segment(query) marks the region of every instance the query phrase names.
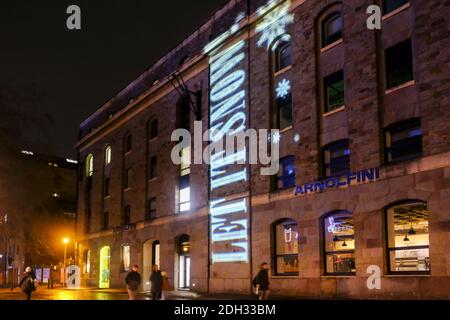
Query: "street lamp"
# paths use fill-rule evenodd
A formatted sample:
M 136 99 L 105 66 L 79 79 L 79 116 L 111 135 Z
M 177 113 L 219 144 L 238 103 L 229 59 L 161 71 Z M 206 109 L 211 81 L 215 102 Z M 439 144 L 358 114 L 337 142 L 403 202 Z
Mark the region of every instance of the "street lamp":
M 64 258 L 63 263 L 64 269 L 64 275 L 63 286 L 66 286 L 66 262 L 67 246 L 68 242 L 69 244 L 69 239 L 67 238 L 63 238 L 64 248 Z

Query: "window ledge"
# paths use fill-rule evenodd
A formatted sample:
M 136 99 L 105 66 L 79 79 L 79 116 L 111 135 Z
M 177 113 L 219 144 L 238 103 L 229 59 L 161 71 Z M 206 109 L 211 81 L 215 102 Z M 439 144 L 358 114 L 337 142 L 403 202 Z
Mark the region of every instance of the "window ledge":
M 405 274 L 387 274 L 389 275 L 384 275 L 384 277 L 389 278 L 414 278 L 418 277 L 427 278 L 431 277 L 431 274 L 413 274 L 409 275 Z
M 299 276 L 295 276 L 289 275 L 291 276 L 284 276 L 278 275 L 276 276 L 272 276 L 271 279 L 276 279 L 274 280 L 281 279 L 298 279 L 301 277 Z
M 109 196 L 105 196 L 104 199 L 107 200 L 111 199 L 111 195 L 107 195 Z
M 274 77 L 276 77 L 282 74 L 283 74 L 288 71 L 292 68 L 292 65 L 290 65 L 286 67 L 282 69 L 281 69 L 278 71 L 274 73 Z
M 132 152 L 133 151 L 129 151 L 125 153 L 125 156 L 127 156 L 131 154 Z
M 415 80 L 413 80 L 408 82 L 407 82 L 396 87 L 389 89 L 388 89 L 385 91 L 385 95 L 387 95 L 400 90 L 415 85 Z
M 335 109 L 329 112 L 323 114 L 323 117 L 327 117 L 340 112 L 344 111 L 346 108 L 346 106 L 342 106 L 340 107 Z
M 129 188 L 124 189 L 124 192 L 128 192 L 132 190 L 133 189 L 129 187 Z
M 382 21 L 384 21 L 394 16 L 410 7 L 410 2 L 407 3 L 400 7 L 387 14 L 382 17 Z
M 283 133 L 285 133 L 293 129 L 293 128 L 292 124 L 291 126 L 287 127 L 282 130 L 280 130 L 280 134 Z
M 337 46 L 342 43 L 343 43 L 343 39 L 342 38 L 328 45 L 321 49 L 321 53 L 323 53 Z
M 155 178 L 151 178 L 150 177 L 149 182 L 154 182 L 158 180 L 158 178 L 156 177 Z
M 321 279 L 336 279 L 336 278 L 340 279 L 344 279 L 349 278 L 347 279 L 352 279 L 356 278 L 356 275 L 329 275 L 325 276 L 321 276 Z

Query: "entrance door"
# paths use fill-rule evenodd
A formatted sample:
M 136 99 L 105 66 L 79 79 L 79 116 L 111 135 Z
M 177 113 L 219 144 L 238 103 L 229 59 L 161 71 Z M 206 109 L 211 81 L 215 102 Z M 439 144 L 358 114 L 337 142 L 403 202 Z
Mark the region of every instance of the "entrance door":
M 110 247 L 103 247 L 100 252 L 100 269 L 99 288 L 104 289 L 109 289 L 110 287 Z
M 180 256 L 179 259 L 179 289 L 183 289 L 185 290 L 190 288 L 190 257 L 188 256 Z
M 190 238 L 188 235 L 184 235 L 179 238 L 178 243 L 178 288 L 182 290 L 188 290 L 190 287 Z

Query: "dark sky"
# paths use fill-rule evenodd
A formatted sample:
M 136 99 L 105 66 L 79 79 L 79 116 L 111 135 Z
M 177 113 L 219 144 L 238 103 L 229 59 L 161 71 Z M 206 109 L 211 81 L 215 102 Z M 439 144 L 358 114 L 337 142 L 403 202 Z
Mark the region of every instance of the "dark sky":
M 200 0 L 192 1 L 172 0 L 168 1 L 140 0 L 118 0 L 64 1 L 33 0 L 25 1 L 15 0 L 11 1 L 0 1 L 0 90 L 16 98 L 0 99 L 0 127 L 7 125 L 26 130 L 34 137 L 19 147 L 66 157 L 76 157 L 74 148 L 80 123 L 163 55 L 175 46 L 210 17 L 226 0 Z M 82 31 L 69 31 L 66 27 L 66 8 L 72 4 L 80 5 L 82 12 Z M 38 129 L 28 130 L 19 118 L 31 115 L 34 122 L 38 122 Z

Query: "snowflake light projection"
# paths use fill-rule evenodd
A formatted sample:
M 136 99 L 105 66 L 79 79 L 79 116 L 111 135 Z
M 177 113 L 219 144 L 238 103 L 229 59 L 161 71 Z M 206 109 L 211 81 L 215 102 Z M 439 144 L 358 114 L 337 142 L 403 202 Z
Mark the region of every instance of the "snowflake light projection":
M 278 131 L 274 133 L 272 137 L 274 145 L 275 144 L 279 144 L 281 140 L 281 136 L 279 131 Z
M 283 79 L 280 83 L 279 81 L 277 88 L 276 87 L 277 98 L 285 98 L 289 93 L 291 89 L 290 81 L 285 79 Z
M 288 25 L 294 22 L 294 14 L 290 14 L 289 10 L 291 2 L 290 0 L 285 1 L 283 0 L 270 0 L 266 5 L 258 9 L 257 12 L 258 16 L 260 17 L 264 16 L 261 21 L 256 27 L 256 33 L 261 33 L 261 36 L 257 44 L 259 48 L 266 44 L 268 50 L 273 41 L 278 37 L 286 33 L 286 29 Z

